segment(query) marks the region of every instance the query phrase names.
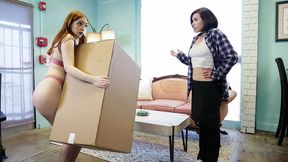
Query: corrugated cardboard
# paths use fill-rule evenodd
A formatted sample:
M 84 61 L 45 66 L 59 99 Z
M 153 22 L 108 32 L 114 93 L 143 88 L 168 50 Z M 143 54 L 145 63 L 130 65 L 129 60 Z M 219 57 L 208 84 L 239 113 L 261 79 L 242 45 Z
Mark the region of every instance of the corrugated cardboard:
M 105 90 L 74 78 L 67 73 L 58 109 L 50 136 L 50 140 L 55 142 L 68 143 L 84 146 L 101 148 L 121 152 L 130 152 L 132 146 L 133 130 L 137 100 L 138 89 L 140 77 L 140 68 L 125 52 L 114 40 L 79 45 L 75 51 L 75 66 L 87 73 L 93 75 L 101 75 L 108 76 L 112 86 Z

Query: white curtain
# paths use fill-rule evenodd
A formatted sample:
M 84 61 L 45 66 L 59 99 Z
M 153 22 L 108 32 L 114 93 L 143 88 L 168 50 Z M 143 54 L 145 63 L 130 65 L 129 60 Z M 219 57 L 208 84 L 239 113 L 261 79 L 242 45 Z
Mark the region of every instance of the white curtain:
M 23 3 L 14 1 L 0 0 L 0 73 L 2 73 L 1 96 L 1 111 L 7 116 L 7 120 L 1 124 L 3 128 L 12 127 L 34 122 L 34 109 L 32 104 L 33 80 L 33 47 L 32 43 L 33 25 L 33 6 L 28 5 Z

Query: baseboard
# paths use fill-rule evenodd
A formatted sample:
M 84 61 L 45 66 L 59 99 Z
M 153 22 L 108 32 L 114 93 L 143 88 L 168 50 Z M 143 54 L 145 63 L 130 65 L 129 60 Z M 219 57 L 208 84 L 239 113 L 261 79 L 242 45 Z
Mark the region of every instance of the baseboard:
M 50 127 L 52 126 L 47 122 L 41 122 L 43 123 L 38 123 L 36 124 L 36 128 L 38 129 Z
M 257 122 L 256 125 L 256 130 L 262 131 L 275 132 L 276 132 L 277 126 L 277 125 L 269 123 L 261 123 Z M 231 129 L 235 129 L 239 130 L 240 128 L 240 123 L 239 121 L 235 121 L 225 120 L 223 123 L 222 127 Z
M 233 129 L 240 130 L 240 122 L 238 121 L 224 120 L 222 124 L 222 127 L 225 128 Z
M 39 128 L 43 128 L 50 127 L 51 126 L 49 122 L 37 111 L 36 112 L 36 128 L 41 129 Z
M 26 124 L 18 126 L 6 128 L 2 128 L 2 132 L 1 133 L 2 137 L 4 137 L 4 138 L 12 135 L 20 133 L 25 131 L 30 130 L 35 128 L 34 125 L 34 123 L 28 123 L 30 124 Z
M 257 122 L 256 125 L 256 130 L 259 130 L 272 132 L 276 132 L 277 128 L 277 125 L 275 124 L 267 123 Z

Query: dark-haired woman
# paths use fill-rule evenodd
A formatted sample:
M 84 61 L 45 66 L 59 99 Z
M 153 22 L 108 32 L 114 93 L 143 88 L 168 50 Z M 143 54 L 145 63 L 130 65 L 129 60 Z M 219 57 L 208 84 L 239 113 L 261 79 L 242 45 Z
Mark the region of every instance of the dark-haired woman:
M 217 29 L 218 25 L 218 21 L 215 15 L 207 8 L 202 7 L 192 12 L 190 19 L 192 27 L 197 34 L 193 39 L 188 55 L 186 55 L 180 50 L 175 51 L 173 50 L 170 51 L 171 55 L 177 57 L 180 61 L 188 66 L 188 88 L 187 96 L 192 89 L 192 118 L 200 128 L 199 139 L 199 152 L 197 158 L 205 162 L 215 162 L 218 160 L 220 144 L 220 131 L 219 127 L 220 123 L 220 108 L 221 102 L 226 102 L 228 97 L 228 87 L 226 77 L 232 66 L 236 64 L 238 60 L 237 54 L 224 33 Z

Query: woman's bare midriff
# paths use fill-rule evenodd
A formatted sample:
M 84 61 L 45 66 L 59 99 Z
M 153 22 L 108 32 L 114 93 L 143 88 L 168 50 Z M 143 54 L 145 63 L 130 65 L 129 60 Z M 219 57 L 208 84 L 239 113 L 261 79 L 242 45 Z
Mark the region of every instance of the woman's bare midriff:
M 212 79 L 210 78 L 205 78 L 203 75 L 204 70 L 208 68 L 194 67 L 193 70 L 193 80 L 198 81 L 212 81 Z

